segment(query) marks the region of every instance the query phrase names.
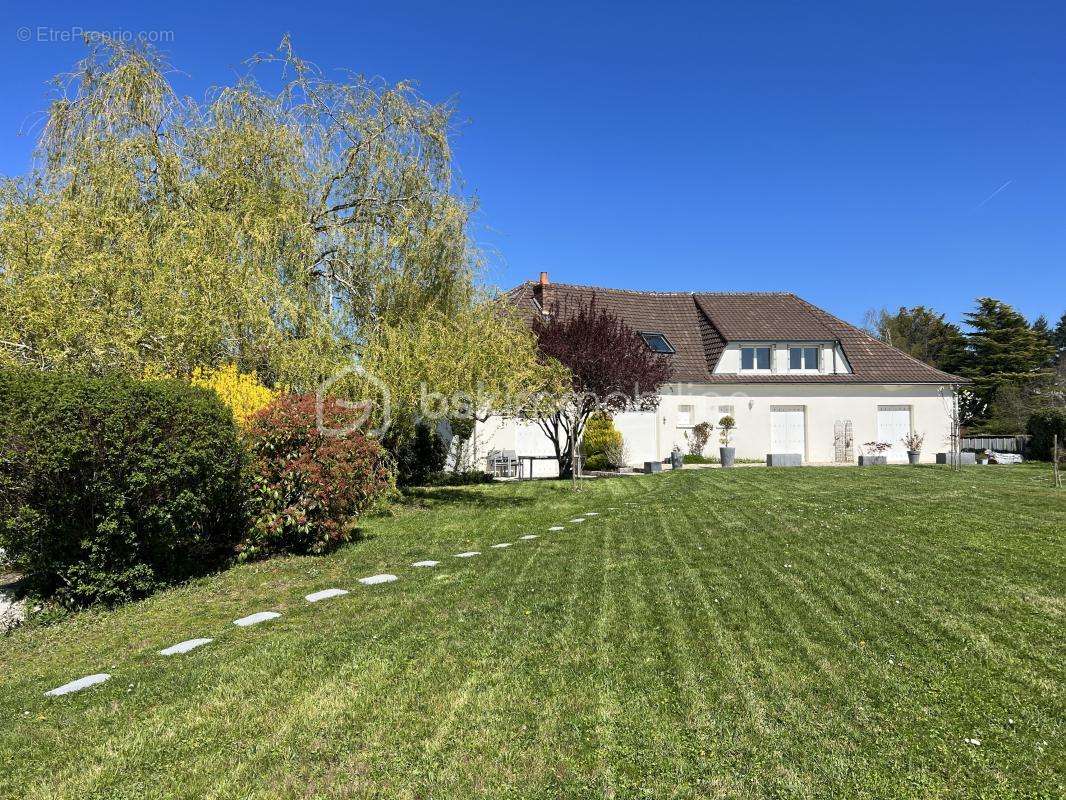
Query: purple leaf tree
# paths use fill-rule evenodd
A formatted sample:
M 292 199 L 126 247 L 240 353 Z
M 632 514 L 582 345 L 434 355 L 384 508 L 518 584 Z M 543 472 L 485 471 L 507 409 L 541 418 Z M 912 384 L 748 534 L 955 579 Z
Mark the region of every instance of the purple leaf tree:
M 561 477 L 573 476 L 572 454 L 576 452 L 589 417 L 596 412 L 611 414 L 634 410 L 654 410 L 659 404 L 659 389 L 672 375 L 671 356 L 651 350 L 640 336 L 611 310 L 597 306 L 594 297 L 588 304 L 572 307 L 562 306 L 549 316 L 536 319 L 532 325 L 541 358 L 559 362 L 568 369 L 571 377 L 571 392 L 560 401 L 549 406 L 531 409 L 526 417 L 538 423 L 554 447 Z

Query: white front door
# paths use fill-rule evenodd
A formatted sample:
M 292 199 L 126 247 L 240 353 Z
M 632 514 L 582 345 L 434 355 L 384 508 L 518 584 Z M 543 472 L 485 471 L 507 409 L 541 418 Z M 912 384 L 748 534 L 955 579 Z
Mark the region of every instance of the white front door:
M 777 454 L 798 454 L 805 459 L 805 431 L 804 406 L 771 406 L 771 441 L 770 452 Z
M 907 449 L 902 439 L 911 432 L 911 411 L 910 406 L 900 405 L 878 406 L 877 419 L 877 441 L 892 444 L 891 450 L 886 451 L 889 461 L 905 462 Z

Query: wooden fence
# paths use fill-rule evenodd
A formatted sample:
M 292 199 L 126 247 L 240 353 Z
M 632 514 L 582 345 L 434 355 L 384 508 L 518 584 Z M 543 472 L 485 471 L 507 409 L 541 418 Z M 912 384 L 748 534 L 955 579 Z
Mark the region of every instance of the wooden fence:
M 998 452 L 1024 454 L 1027 450 L 1029 435 L 1017 435 L 1015 436 L 967 436 L 961 438 L 961 449 L 974 451 L 981 450 L 986 450 Z

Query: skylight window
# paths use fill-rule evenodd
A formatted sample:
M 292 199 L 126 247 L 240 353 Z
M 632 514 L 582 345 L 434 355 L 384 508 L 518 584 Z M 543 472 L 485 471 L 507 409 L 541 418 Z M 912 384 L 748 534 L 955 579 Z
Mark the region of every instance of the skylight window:
M 658 353 L 671 354 L 677 352 L 662 333 L 645 332 L 641 332 L 640 335 L 648 347 L 652 350 Z

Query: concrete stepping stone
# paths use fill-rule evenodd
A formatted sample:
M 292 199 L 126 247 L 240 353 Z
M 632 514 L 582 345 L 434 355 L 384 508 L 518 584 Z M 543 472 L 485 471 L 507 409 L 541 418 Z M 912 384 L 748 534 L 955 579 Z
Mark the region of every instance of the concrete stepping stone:
M 584 516 L 587 517 L 593 516 L 597 516 L 600 514 L 597 512 L 584 512 Z
M 359 583 L 366 585 L 374 585 L 392 582 L 398 580 L 397 576 L 392 574 L 379 574 L 359 579 Z
M 45 696 L 59 696 L 83 690 L 84 689 L 104 682 L 110 679 L 111 675 L 104 673 L 99 674 L 95 674 L 80 678 L 53 689 L 45 692 Z
M 520 537 L 520 539 L 525 540 L 532 540 L 538 538 L 538 537 L 539 536 L 530 534 L 528 535 L 524 535 Z
M 469 558 L 474 557 L 480 555 L 480 551 L 469 551 L 457 554 L 453 557 L 460 558 Z
M 505 541 L 504 543 L 500 543 L 491 545 L 492 548 L 497 549 L 501 549 L 509 547 L 513 544 Z
M 187 640 L 171 646 L 159 651 L 159 654 L 165 656 L 183 654 L 202 646 L 210 643 L 214 640 L 210 638 L 196 638 Z
M 235 620 L 233 624 L 239 627 L 248 627 L 266 621 L 280 617 L 281 613 L 269 611 L 255 613 L 245 617 Z
M 439 565 L 441 563 L 439 561 L 431 560 L 424 560 L 422 561 L 414 562 L 409 566 L 416 567 L 424 567 L 429 568 L 434 567 Z
M 582 517 L 578 517 L 570 520 L 571 523 L 581 523 L 585 521 L 586 520 Z
M 565 530 L 565 526 L 553 526 L 549 528 L 549 531 L 560 531 Z
M 330 588 L 311 593 L 305 596 L 305 598 L 308 602 L 313 603 L 323 600 L 345 595 L 350 593 L 346 590 L 335 588 Z

